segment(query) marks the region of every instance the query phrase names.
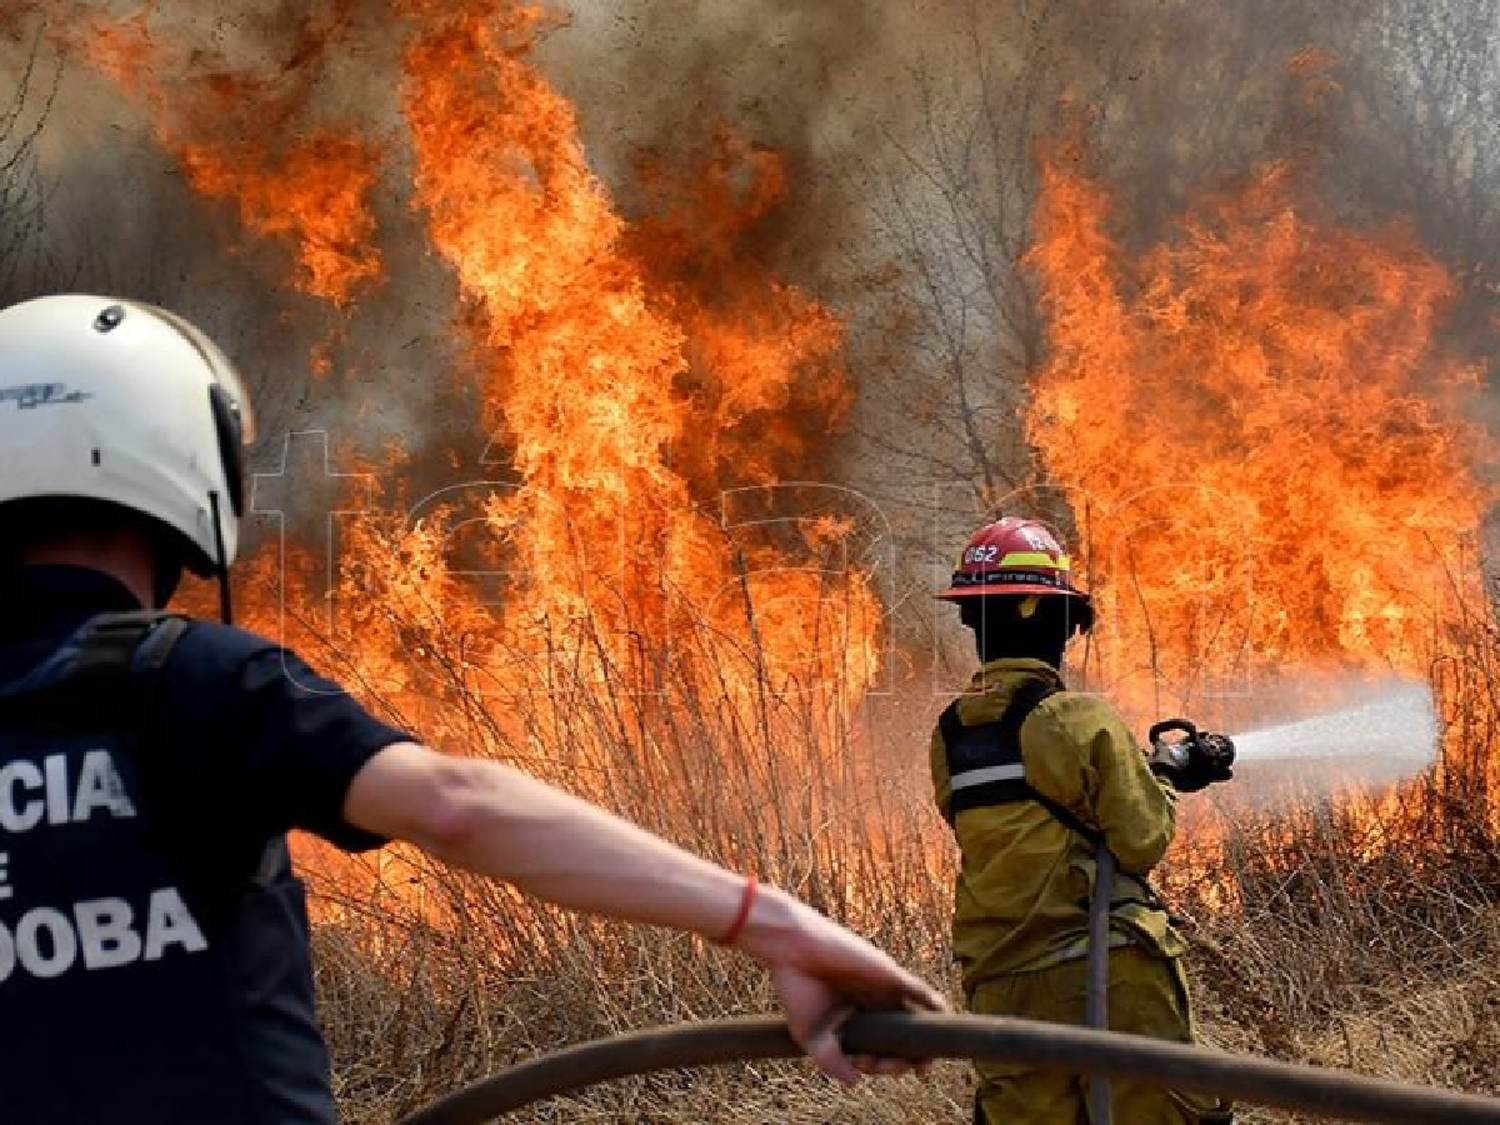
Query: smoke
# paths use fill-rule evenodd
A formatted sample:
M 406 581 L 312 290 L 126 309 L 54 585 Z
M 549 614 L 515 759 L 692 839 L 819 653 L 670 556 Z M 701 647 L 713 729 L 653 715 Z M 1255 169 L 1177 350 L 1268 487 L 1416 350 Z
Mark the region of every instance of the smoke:
M 1111 188 L 1122 246 L 1153 245 L 1196 191 L 1238 183 L 1271 160 L 1295 161 L 1307 204 L 1354 224 L 1405 214 L 1452 267 L 1459 286 L 1453 345 L 1481 355 L 1491 342 L 1500 241 L 1500 115 L 1494 106 L 1496 37 L 1476 5 L 1393 0 L 1366 5 L 1169 0 L 909 0 L 895 3 L 702 0 L 575 0 L 536 54 L 544 73 L 575 102 L 589 163 L 629 217 L 644 218 L 659 204 L 643 167 L 691 176 L 725 130 L 748 150 L 773 149 L 786 159 L 786 194 L 742 232 L 734 251 L 831 302 L 842 317 L 859 395 L 844 436 L 827 443 L 823 474 L 868 496 L 886 513 L 906 563 L 899 583 L 921 590 L 969 524 L 1032 475 L 1032 456 L 1016 421 L 1047 341 L 1022 259 L 1030 243 L 1038 142 L 1081 126 L 1100 177 Z M 124 0 L 0 4 L 0 65 L 28 95 L 23 121 L 47 120 L 31 147 L 45 208 L 0 272 L 5 300 L 60 288 L 127 292 L 179 308 L 218 336 L 247 369 L 269 434 L 325 428 L 341 468 L 386 458 L 385 444 L 399 435 L 418 469 L 438 474 L 438 450 L 476 463 L 487 441 L 455 370 L 453 279 L 428 250 L 421 217 L 409 204 L 410 150 L 399 108 L 399 56 L 408 25 L 382 0 L 341 0 L 312 14 L 300 3 L 153 4 L 137 65 L 179 113 L 229 80 L 252 92 L 241 127 L 273 160 L 322 127 L 371 146 L 380 176 L 368 199 L 387 281 L 356 288 L 344 312 L 291 286 L 297 251 L 285 237 L 247 234 L 245 214 L 229 199 L 204 200 L 162 138 L 163 104 L 122 90 L 86 60 L 90 29 L 142 18 L 141 5 Z M 256 468 L 275 472 L 282 452 L 272 437 Z M 19 122 L 5 134 L 13 149 L 29 132 Z M 322 355 L 334 373 L 320 380 L 309 369 Z
M 396 43 L 385 4 L 339 2 L 311 18 L 301 4 L 161 5 L 118 3 L 49 3 L 9 14 L 0 60 L 26 105 L 5 137 L 32 160 L 45 197 L 3 279 L 5 303 L 60 290 L 126 294 L 181 311 L 221 342 L 246 375 L 265 439 L 252 453 L 252 472 L 281 473 L 288 434 L 325 431 L 290 450 L 294 489 L 267 482 L 271 505 L 291 502 L 311 513 L 329 510 L 347 486 L 328 474 L 388 460 L 387 446 L 398 438 L 416 463 L 437 446 L 482 445 L 482 436 L 453 420 L 473 418 L 473 411 L 453 408 L 457 383 L 432 373 L 451 370 L 451 281 L 424 253 L 416 219 L 403 200 L 384 190 L 366 192 L 376 234 L 335 251 L 379 254 L 400 285 L 357 282 L 343 312 L 296 284 L 301 246 L 275 229 L 278 211 L 307 178 L 284 173 L 295 147 L 326 129 L 370 150 L 376 175 L 397 178 L 403 164 L 395 83 L 370 81 L 371 73 L 394 73 Z M 246 184 L 230 184 L 216 194 L 203 190 L 222 166 L 265 178 L 258 213 L 245 206 Z M 317 173 L 324 154 L 311 144 L 303 150 L 307 176 Z M 320 378 L 312 370 L 325 359 L 336 372 Z
M 622 4 L 585 0 L 572 6 L 570 24 L 549 39 L 542 52 L 542 62 L 579 107 L 585 139 L 601 176 L 618 190 L 628 207 L 644 205 L 631 182 L 642 153 L 676 160 L 701 145 L 714 125 L 723 124 L 756 143 L 768 146 L 790 159 L 799 207 L 790 207 L 783 236 L 789 241 L 793 229 L 806 236 L 835 215 L 813 203 L 821 193 L 847 190 L 835 182 L 858 145 L 869 142 L 893 120 L 893 104 L 883 93 L 899 75 L 900 58 L 892 46 L 914 20 L 908 7 L 839 0 L 813 5 L 784 0 L 750 6 L 722 0 L 684 4 L 663 0 L 635 0 Z

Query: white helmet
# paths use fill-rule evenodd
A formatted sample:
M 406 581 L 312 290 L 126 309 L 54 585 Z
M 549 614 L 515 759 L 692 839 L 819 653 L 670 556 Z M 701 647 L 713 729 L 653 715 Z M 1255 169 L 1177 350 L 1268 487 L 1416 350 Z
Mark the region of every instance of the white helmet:
M 134 301 L 86 295 L 57 295 L 30 300 L 0 311 L 0 505 L 23 499 L 86 498 L 114 503 L 150 516 L 180 533 L 195 549 L 186 562 L 203 574 L 230 564 L 236 556 L 244 490 L 240 445 L 253 441 L 253 421 L 242 383 L 224 354 L 196 327 L 166 310 Z

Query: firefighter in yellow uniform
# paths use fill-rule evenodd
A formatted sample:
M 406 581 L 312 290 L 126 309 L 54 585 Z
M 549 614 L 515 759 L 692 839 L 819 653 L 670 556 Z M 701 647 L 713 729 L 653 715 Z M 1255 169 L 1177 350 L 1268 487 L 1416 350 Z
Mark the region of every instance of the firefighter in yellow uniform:
M 1099 840 L 1113 850 L 1118 866 L 1111 897 L 1108 1009 L 1112 1030 L 1189 1043 L 1193 1037 L 1188 991 L 1180 960 L 1186 944 L 1145 879 L 1173 839 L 1176 789 L 1193 789 L 1226 776 L 1196 762 L 1189 770 L 1172 761 L 1156 772 L 1114 709 L 1100 697 L 1066 691 L 1059 671 L 1068 639 L 1093 625 L 1088 596 L 1073 584 L 1066 555 L 1047 526 L 1010 517 L 980 528 L 966 548 L 949 589 L 939 596 L 958 603 L 964 624 L 974 631 L 982 665 L 969 690 L 943 712 L 932 740 L 931 765 L 938 806 L 954 829 L 961 852 L 952 937 L 969 1007 L 973 1012 L 1081 1025 L 1085 1012 L 1088 912 Z M 1010 1125 L 1080 1125 L 1089 1121 L 1083 1076 L 1033 1070 L 1020 1064 L 981 1063 L 974 1121 Z M 1111 1086 L 1115 1125 L 1186 1125 L 1230 1122 L 1229 1109 L 1211 1098 L 1116 1080 Z

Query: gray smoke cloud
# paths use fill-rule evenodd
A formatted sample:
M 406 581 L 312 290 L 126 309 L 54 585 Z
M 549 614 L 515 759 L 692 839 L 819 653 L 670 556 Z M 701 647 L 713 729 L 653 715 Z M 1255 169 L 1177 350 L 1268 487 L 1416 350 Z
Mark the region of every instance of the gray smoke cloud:
M 860 396 L 848 434 L 830 448 L 827 476 L 872 496 L 913 543 L 917 566 L 943 567 L 932 544 L 960 536 L 991 497 L 1023 480 L 1031 467 L 1017 413 L 1046 339 L 1019 259 L 1029 244 L 1037 145 L 1081 120 L 1098 173 L 1115 194 L 1118 234 L 1128 247 L 1156 241 L 1195 191 L 1234 184 L 1271 158 L 1298 161 L 1305 195 L 1334 218 L 1362 223 L 1404 214 L 1454 267 L 1461 288 L 1455 342 L 1479 355 L 1490 342 L 1500 220 L 1492 186 L 1500 170 L 1496 30 L 1460 0 L 1385 0 L 1367 5 L 1167 0 L 929 0 L 736 3 L 732 0 L 577 0 L 537 52 L 540 67 L 575 103 L 589 161 L 629 216 L 651 206 L 636 174 L 643 153 L 671 167 L 691 167 L 718 126 L 786 154 L 790 197 L 751 231 L 740 249 L 832 303 L 846 322 Z M 379 146 L 383 179 L 373 198 L 389 282 L 364 291 L 347 316 L 290 289 L 287 247 L 246 237 L 231 206 L 199 200 L 152 134 L 148 108 L 82 62 L 58 55 L 54 38 L 87 17 L 126 20 L 141 10 L 135 2 L 11 2 L 0 8 L 0 68 L 28 98 L 7 136 L 13 150 L 45 109 L 19 196 L 45 207 L 0 270 L 4 299 L 60 288 L 125 291 L 181 309 L 226 343 L 259 391 L 268 434 L 327 428 L 337 456 L 377 458 L 395 434 L 414 444 L 419 468 L 444 448 L 475 459 L 486 444 L 453 371 L 453 281 L 430 253 L 409 197 L 409 156 L 399 110 L 399 54 L 407 29 L 384 2 L 355 0 L 318 9 L 295 3 L 157 4 L 150 27 L 158 43 L 181 43 L 174 83 L 214 70 L 261 79 L 277 90 L 289 134 L 323 123 L 349 128 Z M 326 340 L 337 377 L 312 379 L 307 357 Z M 274 443 L 259 455 L 265 472 L 280 458 Z
M 149 100 L 125 92 L 84 57 L 91 20 L 118 27 L 142 10 L 134 3 L 39 3 L 0 26 L 10 34 L 0 44 L 0 65 L 25 103 L 4 136 L 34 184 L 23 242 L 13 248 L 0 281 L 6 303 L 57 290 L 129 295 L 175 309 L 206 328 L 240 366 L 255 400 L 263 440 L 251 454 L 252 471 L 275 474 L 284 468 L 296 485 L 268 482 L 267 503 L 285 503 L 311 521 L 336 504 L 345 484 L 329 474 L 386 460 L 388 444 L 399 440 L 417 465 L 435 459 L 434 448 L 484 447 L 453 371 L 452 281 L 424 251 L 419 219 L 403 197 L 382 188 L 371 193 L 387 282 L 363 286 L 346 313 L 295 288 L 292 244 L 248 235 L 234 202 L 206 200 L 193 190 L 175 156 L 159 142 Z M 366 140 L 379 150 L 382 176 L 395 182 L 404 171 L 396 83 L 371 81 L 371 74 L 394 74 L 398 47 L 384 4 L 332 6 L 324 24 L 310 23 L 304 4 L 159 5 L 147 26 L 158 73 L 149 73 L 187 113 L 215 79 L 245 84 L 248 115 L 224 122 L 223 143 L 289 143 L 318 127 L 329 127 Z M 326 354 L 334 371 L 324 378 L 312 374 L 314 358 Z M 288 450 L 289 434 L 319 430 L 328 436 L 300 439 Z

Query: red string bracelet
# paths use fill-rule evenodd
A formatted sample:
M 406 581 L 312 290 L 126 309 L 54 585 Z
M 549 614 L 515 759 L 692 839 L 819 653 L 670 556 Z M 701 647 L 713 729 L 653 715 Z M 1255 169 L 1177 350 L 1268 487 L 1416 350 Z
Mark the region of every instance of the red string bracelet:
M 749 918 L 756 895 L 758 881 L 756 875 L 752 874 L 747 877 L 737 914 L 724 936 L 718 940 L 718 945 L 731 946 L 743 930 Z

